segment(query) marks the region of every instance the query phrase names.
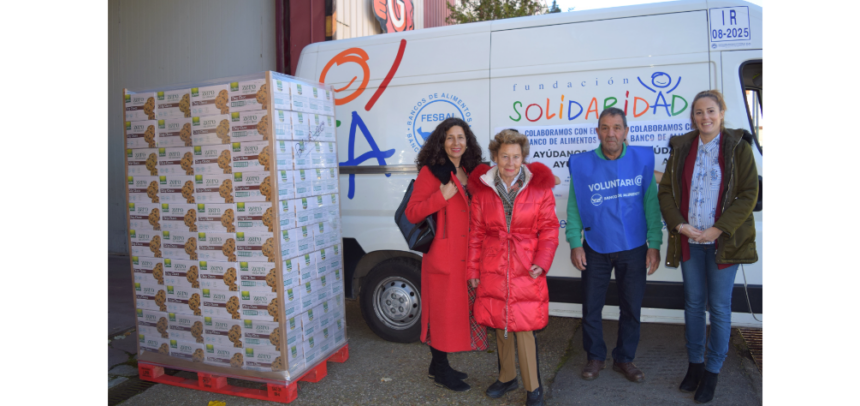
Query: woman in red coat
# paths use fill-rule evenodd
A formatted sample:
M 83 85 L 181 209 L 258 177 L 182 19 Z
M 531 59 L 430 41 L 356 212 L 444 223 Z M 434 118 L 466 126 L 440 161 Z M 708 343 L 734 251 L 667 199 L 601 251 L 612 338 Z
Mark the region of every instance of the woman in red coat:
M 459 118 L 448 118 L 438 125 L 426 141 L 416 160 L 419 174 L 413 186 L 413 193 L 405 211 L 408 221 L 416 223 L 431 215 L 436 215 L 437 228 L 435 237 L 428 253 L 423 256 L 421 282 L 421 341 L 430 344 L 432 356 L 429 372 L 437 384 L 455 391 L 466 391 L 471 387 L 463 381 L 468 375 L 450 368 L 446 353 L 487 349 L 486 331 L 470 315 L 475 296 L 474 290 L 468 287 L 466 273 L 469 227 L 469 195 L 466 188 L 468 173 L 481 163 L 482 152 L 476 138 L 467 124 Z
M 548 322 L 548 294 L 546 274 L 552 262 L 558 245 L 559 223 L 555 211 L 555 199 L 552 192 L 555 179 L 550 169 L 541 163 L 522 164 L 529 151 L 528 138 L 514 130 L 503 130 L 490 144 L 491 156 L 498 166 L 481 165 L 471 173 L 468 184 L 473 196 L 471 207 L 471 228 L 467 271 L 470 284 L 478 289 L 473 311 L 477 323 L 496 329 L 500 371 L 498 380 L 487 389 L 486 394 L 495 399 L 517 387 L 514 353 L 514 335 L 519 356 L 520 370 L 527 393 L 527 405 L 543 405 L 543 395 L 540 380 L 535 331 L 544 328 Z

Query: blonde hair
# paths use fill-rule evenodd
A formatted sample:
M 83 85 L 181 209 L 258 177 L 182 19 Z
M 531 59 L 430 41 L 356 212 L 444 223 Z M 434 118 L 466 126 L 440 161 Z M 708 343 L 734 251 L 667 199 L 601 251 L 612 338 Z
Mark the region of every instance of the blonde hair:
M 521 147 L 524 163 L 529 153 L 529 142 L 526 136 L 513 129 L 506 129 L 495 135 L 493 140 L 490 143 L 489 148 L 491 156 L 491 159 L 496 160 L 498 153 L 502 145 L 507 144 L 517 144 Z
M 692 129 L 698 130 L 695 123 L 695 105 L 698 100 L 705 98 L 709 98 L 715 101 L 719 107 L 721 112 L 725 112 L 727 109 L 723 96 L 718 90 L 714 89 L 712 90 L 706 90 L 698 93 L 691 104 L 691 111 L 690 115 L 691 125 Z M 725 120 L 723 119 L 720 124 L 720 130 L 723 131 L 725 130 Z

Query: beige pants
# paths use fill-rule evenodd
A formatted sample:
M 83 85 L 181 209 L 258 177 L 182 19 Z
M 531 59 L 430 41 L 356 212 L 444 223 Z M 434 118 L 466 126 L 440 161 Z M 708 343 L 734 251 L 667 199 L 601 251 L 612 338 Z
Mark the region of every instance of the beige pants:
M 540 387 L 540 382 L 538 368 L 537 351 L 535 337 L 533 331 L 515 332 L 508 332 L 508 337 L 504 338 L 505 332 L 503 329 L 496 329 L 496 334 L 498 351 L 500 366 L 499 381 L 506 382 L 516 379 L 517 374 L 516 370 L 515 349 L 518 354 L 520 369 L 525 389 L 530 392 L 535 390 Z M 516 337 L 516 347 L 514 343 Z

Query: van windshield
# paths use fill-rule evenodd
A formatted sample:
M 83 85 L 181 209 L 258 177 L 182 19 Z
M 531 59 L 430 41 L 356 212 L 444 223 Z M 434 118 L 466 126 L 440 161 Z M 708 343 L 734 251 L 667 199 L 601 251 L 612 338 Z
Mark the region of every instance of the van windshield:
M 762 147 L 764 128 L 762 102 L 763 93 L 762 70 L 762 60 L 746 62 L 741 68 L 741 80 L 744 90 L 747 111 L 750 124 L 760 149 Z

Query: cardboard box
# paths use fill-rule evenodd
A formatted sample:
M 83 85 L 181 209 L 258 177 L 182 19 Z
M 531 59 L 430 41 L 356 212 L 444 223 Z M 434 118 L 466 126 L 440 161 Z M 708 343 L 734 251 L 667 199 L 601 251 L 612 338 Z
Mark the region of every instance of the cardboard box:
M 232 368 L 240 370 L 244 367 L 244 348 L 240 347 L 225 346 L 212 344 L 204 344 L 205 354 L 204 363 L 207 364 L 216 366 Z
M 237 247 L 238 241 L 236 233 L 201 232 L 197 232 L 197 237 L 199 256 L 200 261 L 237 262 Z
M 203 316 L 202 299 L 202 289 L 192 287 L 192 284 L 185 283 L 181 283 L 176 285 L 166 285 L 167 299 L 167 312 L 171 313 L 198 316 Z M 187 275 L 194 276 L 194 270 L 189 270 Z M 187 278 L 198 284 L 196 278 Z M 181 282 L 178 278 L 173 279 Z
M 175 288 L 180 287 L 200 289 L 199 276 L 199 262 L 195 260 L 191 260 L 164 258 L 165 279 L 165 283 Z
M 232 148 L 230 144 L 217 144 L 213 145 L 197 146 L 193 147 L 194 167 L 195 174 L 232 174 Z
M 309 103 L 311 95 L 309 93 L 310 89 L 310 85 L 294 82 L 290 82 L 290 99 L 291 97 L 290 110 L 298 112 L 304 112 L 308 113 L 311 112 Z
M 192 116 L 208 116 L 221 114 L 225 115 L 230 113 L 229 88 L 228 84 L 217 85 L 195 88 L 190 88 L 191 98 L 191 112 Z
M 318 252 L 313 252 L 304 254 L 292 259 L 294 264 L 299 268 L 300 279 L 301 281 L 308 280 L 318 277 L 317 272 L 317 262 Z
M 199 263 L 199 276 L 201 288 L 208 289 L 226 290 L 235 291 L 239 291 L 239 279 L 238 281 L 239 265 L 237 262 L 231 262 L 211 261 L 201 260 Z
M 314 224 L 314 250 L 319 250 L 329 245 L 329 241 L 331 240 L 331 233 L 333 233 L 332 223 L 326 222 L 320 222 Z
M 315 261 L 315 267 L 316 265 L 315 273 L 311 275 L 306 279 L 314 278 L 318 278 L 323 275 L 328 274 L 331 270 L 328 259 L 332 255 L 331 248 L 322 248 L 321 250 L 313 252 L 312 255 Z
M 282 275 L 283 281 L 283 288 L 298 287 L 301 283 L 301 272 L 303 271 L 301 257 L 283 259 L 283 271 Z
M 197 174 L 193 177 L 195 186 L 194 195 L 197 203 L 233 203 L 235 194 L 234 187 L 233 174 Z
M 254 262 L 240 261 L 238 264 L 240 289 L 261 290 L 268 290 L 272 292 L 277 292 L 279 287 L 278 285 L 276 263 L 272 262 Z
M 145 93 L 129 93 L 125 94 L 125 120 L 130 121 L 156 120 L 158 109 L 156 102 L 156 94 L 153 92 L 149 92 Z
M 136 297 L 136 306 L 144 310 L 167 311 L 167 291 L 165 286 L 153 283 L 139 282 L 134 282 L 135 293 Z
M 197 204 L 191 203 L 161 203 L 161 226 L 164 231 L 198 232 L 197 225 Z
M 272 203 L 268 202 L 241 202 L 237 204 L 236 227 L 237 231 L 252 232 L 273 232 L 277 224 L 278 215 L 272 207 Z
M 178 174 L 192 176 L 195 174 L 194 167 L 194 147 L 173 147 L 169 148 L 161 147 L 157 148 L 158 154 L 158 172 L 163 175 L 171 175 Z
M 131 256 L 135 283 L 138 282 L 154 283 L 160 285 L 165 285 L 165 275 L 163 259 L 143 256 Z
M 298 378 L 301 372 L 306 371 L 306 363 L 305 365 L 302 341 L 297 342 L 299 343 L 288 345 L 287 349 L 288 353 L 288 364 L 291 377 Z
M 125 126 L 126 148 L 130 148 L 134 149 L 141 148 L 154 148 L 158 147 L 158 140 L 156 134 L 156 128 L 157 122 L 154 120 L 149 120 L 145 121 L 126 121 Z
M 203 316 L 203 336 L 205 344 L 211 344 L 235 347 L 243 347 L 242 338 L 242 328 L 243 324 L 242 320 L 234 319 Z
M 163 230 L 161 234 L 164 257 L 182 260 L 198 260 L 198 248 L 197 233 L 192 232 Z
M 263 348 L 280 350 L 280 342 L 285 336 L 281 331 L 278 322 L 264 321 L 247 319 L 243 319 L 242 338 L 243 347 Z
M 285 298 L 284 312 L 289 321 L 290 318 L 296 317 L 302 312 L 302 301 L 303 295 L 301 285 L 293 285 L 295 286 L 286 287 L 284 291 Z
M 160 147 L 189 147 L 193 146 L 192 139 L 192 119 L 190 116 L 187 118 L 161 119 L 157 120 L 157 126 L 156 130 L 157 138 L 157 145 Z
M 159 232 L 155 231 L 140 230 L 140 231 L 131 229 L 129 232 L 131 244 L 131 255 L 134 256 L 141 257 L 162 258 L 162 249 L 163 242 Z
M 203 362 L 205 357 L 205 344 L 192 341 L 186 341 L 171 339 L 169 339 L 169 356 L 193 362 Z
M 169 337 L 172 340 L 185 341 L 202 345 L 204 342 L 203 329 L 203 317 L 177 313 L 168 313 Z
M 138 332 L 152 337 L 169 338 L 169 330 L 168 313 L 159 311 L 142 309 L 137 309 L 138 313 Z
M 235 141 L 231 143 L 232 149 L 232 164 L 233 172 L 244 172 L 269 171 L 271 167 L 274 158 L 268 141 L 245 141 L 239 142 Z
M 281 258 L 283 259 L 297 257 L 299 254 L 298 244 L 301 239 L 300 229 L 296 228 L 291 229 L 280 230 L 280 242 Z
M 314 157 L 313 151 L 314 147 L 314 143 L 309 141 L 293 141 L 293 149 L 294 169 L 314 169 L 312 158 Z
M 197 211 L 197 224 L 199 231 L 204 232 L 231 233 L 236 232 L 237 203 L 199 203 L 196 205 Z
M 153 231 L 160 231 L 162 226 L 161 221 L 160 203 L 128 203 L 128 209 L 130 225 L 130 229 L 150 232 Z
M 293 170 L 294 168 L 293 151 L 294 143 L 290 141 L 276 140 L 274 144 L 275 150 L 275 154 L 276 168 L 280 170 Z
M 253 110 L 253 111 L 231 112 L 231 142 L 257 142 L 264 141 L 268 142 L 273 124 L 266 110 Z
M 159 175 L 159 198 L 161 203 L 195 203 L 195 179 L 194 175 L 177 174 Z
M 140 345 L 139 343 L 140 354 L 147 352 L 152 352 L 167 355 L 169 355 L 169 339 L 161 338 L 160 335 L 148 334 L 142 334 L 138 334 Z
M 192 144 L 196 146 L 225 144 L 229 144 L 230 140 L 230 124 L 231 116 L 228 114 L 222 114 L 218 115 L 201 116 L 195 115 L 192 119 Z
M 278 194 L 278 200 L 293 199 L 295 196 L 294 171 L 288 170 L 278 170 L 276 173 L 277 184 Z
M 309 85 L 311 92 L 308 96 L 308 104 L 309 110 L 313 113 L 319 113 L 323 112 L 324 92 L 324 88 L 320 86 L 316 85 Z
M 240 296 L 241 318 L 246 319 L 279 322 L 279 317 L 280 307 L 278 303 L 278 294 L 267 288 L 261 289 L 243 288 L 240 292 Z
M 314 223 L 315 213 L 321 208 L 319 200 L 315 197 L 303 197 L 298 199 L 289 200 L 290 210 L 295 213 L 296 223 L 296 227 L 306 226 Z
M 292 125 L 290 112 L 279 109 L 276 109 L 273 117 L 274 137 L 277 140 L 292 140 L 293 138 Z
M 261 172 L 233 172 L 233 181 L 234 198 L 236 202 L 257 202 L 270 201 L 275 194 L 274 185 L 268 172 L 263 171 Z
M 272 97 L 274 109 L 281 110 L 291 110 L 290 97 L 290 81 L 288 77 L 276 77 L 272 76 Z
M 335 127 L 335 119 L 329 115 L 311 114 L 310 117 L 310 139 L 314 141 L 331 142 L 336 142 Z
M 313 183 L 312 170 L 306 169 L 299 169 L 294 171 L 293 172 L 293 176 L 295 192 L 295 198 L 300 198 L 312 196 L 313 192 Z
M 229 93 L 230 101 L 230 111 L 234 112 L 256 110 L 267 109 L 270 92 L 266 85 L 266 79 L 262 79 L 255 79 L 230 83 L 230 89 Z
M 345 318 L 342 318 L 335 321 L 334 326 L 330 328 L 334 330 L 334 342 L 335 348 L 336 348 L 346 343 L 346 325 Z
M 273 233 L 265 232 L 236 232 L 236 256 L 243 261 L 254 262 L 276 262 L 282 255 L 278 255 L 276 238 Z
M 162 91 L 156 92 L 156 109 L 157 107 L 156 117 L 161 119 L 184 118 L 191 118 L 191 108 L 190 89 L 177 89 L 179 90 Z
M 135 149 L 129 148 L 126 150 L 127 158 L 127 174 L 132 175 L 157 176 L 159 173 L 158 158 L 158 148 L 143 148 Z
M 329 116 L 334 116 L 334 108 L 335 104 L 334 99 L 334 92 L 328 89 L 324 89 L 323 94 L 324 100 L 322 100 L 322 106 L 323 108 L 321 114 Z
M 288 366 L 286 358 L 282 358 L 279 347 L 278 349 L 270 347 L 245 347 L 244 365 L 244 369 L 264 372 L 271 371 L 281 371 L 286 370 Z
M 279 200 L 277 215 L 278 217 L 281 230 L 286 229 L 293 228 L 297 227 L 296 222 L 296 215 L 295 210 L 291 207 L 290 202 L 292 200 Z
M 238 320 L 241 315 L 239 305 L 239 292 L 235 291 L 208 289 L 203 288 L 202 291 L 202 310 L 203 316 L 217 318 Z
M 129 202 L 134 203 L 159 203 L 159 197 L 158 192 L 159 190 L 159 178 L 156 176 L 143 176 L 139 175 L 135 176 L 130 175 L 127 178 Z

